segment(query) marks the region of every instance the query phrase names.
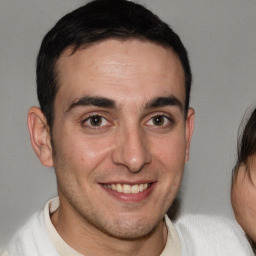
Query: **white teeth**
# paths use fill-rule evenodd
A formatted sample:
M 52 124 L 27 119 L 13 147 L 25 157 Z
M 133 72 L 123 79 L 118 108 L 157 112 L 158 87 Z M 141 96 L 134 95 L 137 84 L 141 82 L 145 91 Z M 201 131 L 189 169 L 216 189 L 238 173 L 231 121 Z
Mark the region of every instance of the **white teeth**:
M 123 186 L 123 193 L 129 193 L 127 194 L 131 193 L 132 189 L 133 188 L 129 185 L 125 184 Z
M 107 188 L 122 193 L 131 194 L 136 194 L 145 190 L 149 187 L 150 184 L 149 183 L 145 183 L 143 184 L 130 185 L 128 184 L 106 184 L 103 186 Z
M 139 193 L 139 185 L 135 185 L 131 187 L 133 188 L 131 189 L 133 194 L 135 194 Z
M 121 184 L 117 184 L 116 186 L 116 190 L 119 192 L 123 192 L 123 189 Z

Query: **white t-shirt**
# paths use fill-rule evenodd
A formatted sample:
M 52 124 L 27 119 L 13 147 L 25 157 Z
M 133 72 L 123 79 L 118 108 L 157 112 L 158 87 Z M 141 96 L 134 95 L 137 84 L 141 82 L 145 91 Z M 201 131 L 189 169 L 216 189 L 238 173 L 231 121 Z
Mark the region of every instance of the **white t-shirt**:
M 164 250 L 160 256 L 248 256 L 254 255 L 248 242 L 242 230 L 235 222 L 219 217 L 214 217 L 202 215 L 185 215 L 180 217 L 174 225 L 166 215 L 165 220 L 168 230 L 168 236 L 166 245 Z M 9 244 L 6 250 L 2 256 L 60 256 L 83 256 L 69 246 L 60 236 L 53 225 L 50 218 L 50 214 L 58 208 L 59 204 L 58 198 L 54 198 L 47 203 L 43 211 L 34 215 L 15 235 Z
M 83 255 L 76 251 L 67 244 L 61 237 L 56 230 L 51 221 L 50 216 L 54 211 L 56 211 L 59 206 L 59 202 L 58 198 L 54 198 L 47 203 L 44 209 L 44 216 L 46 228 L 53 243 L 56 249 L 61 256 L 83 256 Z M 178 234 L 172 223 L 168 219 L 168 235 L 166 247 L 160 256 L 170 256 L 168 255 L 176 256 L 180 256 L 180 246 Z

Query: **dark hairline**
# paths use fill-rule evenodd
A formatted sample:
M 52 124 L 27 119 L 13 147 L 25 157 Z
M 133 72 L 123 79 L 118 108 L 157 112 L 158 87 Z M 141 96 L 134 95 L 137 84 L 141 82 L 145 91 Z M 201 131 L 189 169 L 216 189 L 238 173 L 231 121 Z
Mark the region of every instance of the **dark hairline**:
M 45 36 L 42 42 L 37 59 L 37 93 L 40 106 L 46 118 L 51 131 L 54 121 L 54 107 L 56 95 L 59 88 L 60 84 L 56 66 L 60 57 L 67 48 L 73 47 L 73 52 L 110 39 L 114 39 L 122 41 L 134 39 L 151 42 L 168 49 L 171 49 L 177 55 L 183 69 L 184 74 L 185 94 L 185 115 L 186 117 L 189 106 L 192 77 L 187 51 L 178 35 L 163 21 L 156 15 L 141 5 L 133 2 L 127 1 L 112 0 L 108 1 L 100 1 L 94 0 L 63 16 Z M 115 4 L 120 4 L 121 9 L 117 10 Z M 87 21 L 83 17 L 88 17 Z M 95 13 L 91 10 L 97 10 Z M 123 11 L 123 15 L 119 14 Z

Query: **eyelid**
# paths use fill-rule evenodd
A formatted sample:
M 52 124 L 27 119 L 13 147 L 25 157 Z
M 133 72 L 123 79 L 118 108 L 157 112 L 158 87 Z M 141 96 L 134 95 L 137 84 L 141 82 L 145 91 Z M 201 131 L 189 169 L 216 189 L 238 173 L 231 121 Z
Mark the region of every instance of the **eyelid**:
M 174 122 L 174 118 L 173 117 L 170 113 L 164 112 L 156 112 L 150 115 L 152 116 L 149 118 L 158 117 L 156 116 L 161 116 L 165 117 L 169 120 Z

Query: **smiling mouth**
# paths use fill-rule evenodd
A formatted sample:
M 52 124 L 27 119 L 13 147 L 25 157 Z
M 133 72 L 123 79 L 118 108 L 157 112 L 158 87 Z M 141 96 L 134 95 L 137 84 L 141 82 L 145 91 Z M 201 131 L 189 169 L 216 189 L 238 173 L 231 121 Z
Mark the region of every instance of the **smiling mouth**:
M 137 184 L 133 185 L 125 184 L 103 184 L 104 187 L 111 190 L 116 191 L 120 193 L 129 194 L 137 194 L 142 192 L 148 189 L 151 185 L 151 183 L 144 183 L 142 184 Z

